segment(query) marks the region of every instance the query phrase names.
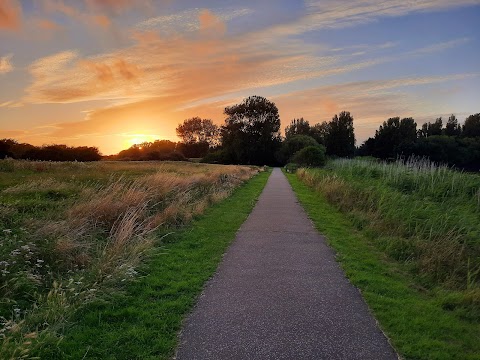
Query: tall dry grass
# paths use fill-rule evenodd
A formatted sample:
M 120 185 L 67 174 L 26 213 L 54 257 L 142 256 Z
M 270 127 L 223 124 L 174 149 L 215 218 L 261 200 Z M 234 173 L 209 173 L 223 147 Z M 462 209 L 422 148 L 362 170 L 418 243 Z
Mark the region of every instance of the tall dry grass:
M 64 326 L 75 309 L 94 298 L 100 293 L 112 290 L 120 283 L 137 275 L 136 268 L 155 245 L 160 243 L 163 235 L 189 222 L 192 218 L 201 214 L 210 206 L 228 196 L 234 189 L 259 171 L 256 167 L 231 166 L 179 163 L 124 163 L 120 162 L 82 163 L 51 163 L 11 161 L 10 184 L 0 192 L 0 212 L 6 216 L 0 221 L 2 241 L 0 268 L 0 313 L 0 335 L 3 339 L 0 351 L 5 358 L 28 358 L 31 349 L 57 340 L 57 333 Z M 26 173 L 28 180 L 22 181 Z

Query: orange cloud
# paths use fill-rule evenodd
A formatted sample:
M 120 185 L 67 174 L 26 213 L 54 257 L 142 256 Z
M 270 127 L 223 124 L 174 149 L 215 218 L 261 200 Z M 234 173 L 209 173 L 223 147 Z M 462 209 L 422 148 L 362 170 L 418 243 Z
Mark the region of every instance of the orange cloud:
M 2 57 L 0 57 L 0 74 L 4 74 L 12 71 L 13 69 L 13 67 L 10 61 L 13 55 L 9 55 Z
M 38 27 L 43 30 L 47 30 L 51 31 L 60 30 L 62 29 L 62 26 L 54 22 L 47 19 L 41 19 L 37 21 Z
M 104 28 L 108 28 L 111 24 L 111 20 L 105 15 L 94 15 L 91 17 L 91 21 L 96 25 L 100 26 Z
M 226 24 L 217 16 L 210 11 L 204 8 L 199 14 L 200 31 L 203 35 L 212 36 L 216 36 L 223 35 L 226 30 Z
M 0 3 L 0 29 L 13 30 L 17 30 L 21 27 L 22 8 L 20 3 L 16 0 L 2 0 Z

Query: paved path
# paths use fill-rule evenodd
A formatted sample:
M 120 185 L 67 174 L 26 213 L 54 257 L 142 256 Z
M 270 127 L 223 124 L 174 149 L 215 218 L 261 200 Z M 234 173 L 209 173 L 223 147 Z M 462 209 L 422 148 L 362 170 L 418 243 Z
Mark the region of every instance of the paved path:
M 263 192 L 250 216 L 237 233 L 236 239 L 227 252 L 213 279 L 208 283 L 194 310 L 185 321 L 176 358 L 185 360 L 246 359 L 398 359 L 368 309 L 358 290 L 348 282 L 335 260 L 333 252 L 314 228 L 303 209 L 299 204 L 286 178 L 279 169 L 274 169 Z

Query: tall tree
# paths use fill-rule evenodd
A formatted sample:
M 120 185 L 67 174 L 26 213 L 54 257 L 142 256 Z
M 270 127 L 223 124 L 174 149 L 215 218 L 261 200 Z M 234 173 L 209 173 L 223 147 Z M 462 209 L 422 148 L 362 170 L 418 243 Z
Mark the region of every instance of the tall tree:
M 450 136 L 460 136 L 461 134 L 461 127 L 458 122 L 457 118 L 452 114 L 449 118 L 445 127 L 445 135 Z
M 432 123 L 428 122 L 423 124 L 421 129 L 418 133 L 419 137 L 426 137 L 433 136 L 442 135 L 443 121 L 441 117 L 438 117 L 434 123 Z
M 355 139 L 353 123 L 353 118 L 350 113 L 346 111 L 342 111 L 339 115 L 334 116 L 328 127 L 328 133 L 326 141 L 327 154 L 342 157 L 354 156 L 355 146 Z
M 413 118 L 403 118 L 401 121 L 399 117 L 393 117 L 384 122 L 376 132 L 373 145 L 371 142 L 367 145 L 373 146 L 375 156 L 382 158 L 395 158 L 401 151 L 400 149 L 411 145 L 416 141 L 417 135 L 416 124 Z
M 478 113 L 474 115 L 470 115 L 465 121 L 463 128 L 463 134 L 461 134 L 465 137 L 480 137 L 480 113 Z
M 287 126 L 285 130 L 285 134 L 286 138 L 290 138 L 291 136 L 298 135 L 310 135 L 311 133 L 311 128 L 309 122 L 302 117 L 302 118 L 292 120 L 289 126 Z
M 261 96 L 250 96 L 242 101 L 242 103 L 225 108 L 224 114 L 228 116 L 225 120 L 225 124 L 222 128 L 222 145 L 224 149 L 229 155 L 231 162 L 260 165 L 274 163 L 274 155 L 280 144 L 280 120 L 277 107 L 274 103 Z
M 182 140 L 185 144 L 204 143 L 208 143 L 212 147 L 218 145 L 219 137 L 219 129 L 217 125 L 213 124 L 212 120 L 208 119 L 202 119 L 198 117 L 194 117 L 189 119 L 184 120 L 183 124 L 180 124 L 176 129 L 177 134 Z
M 320 144 L 325 145 L 326 143 L 326 139 L 328 135 L 329 131 L 329 123 L 325 121 L 321 122 L 323 123 L 318 123 L 311 127 L 311 132 L 310 136 L 311 136 Z

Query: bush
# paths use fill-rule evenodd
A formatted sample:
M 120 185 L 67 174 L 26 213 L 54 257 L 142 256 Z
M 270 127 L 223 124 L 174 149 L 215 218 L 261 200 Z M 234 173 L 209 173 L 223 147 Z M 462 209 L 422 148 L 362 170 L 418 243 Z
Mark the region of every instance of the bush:
M 295 173 L 298 168 L 299 168 L 298 164 L 294 163 L 287 163 L 289 164 L 285 165 L 285 171 L 288 173 Z
M 319 146 L 318 142 L 313 138 L 309 136 L 305 135 L 295 135 L 286 139 L 283 143 L 280 150 L 276 154 L 277 161 L 283 164 L 287 163 L 292 157 L 295 153 L 308 146 Z
M 200 162 L 203 163 L 220 164 L 224 164 L 229 163 L 228 155 L 227 154 L 225 150 L 217 150 L 207 154 L 207 155 L 202 158 Z
M 325 153 L 325 147 L 321 145 L 315 146 L 308 146 L 302 149 L 295 153 L 291 160 L 292 162 L 296 163 L 301 166 L 315 167 L 319 167 L 325 165 L 326 160 Z

